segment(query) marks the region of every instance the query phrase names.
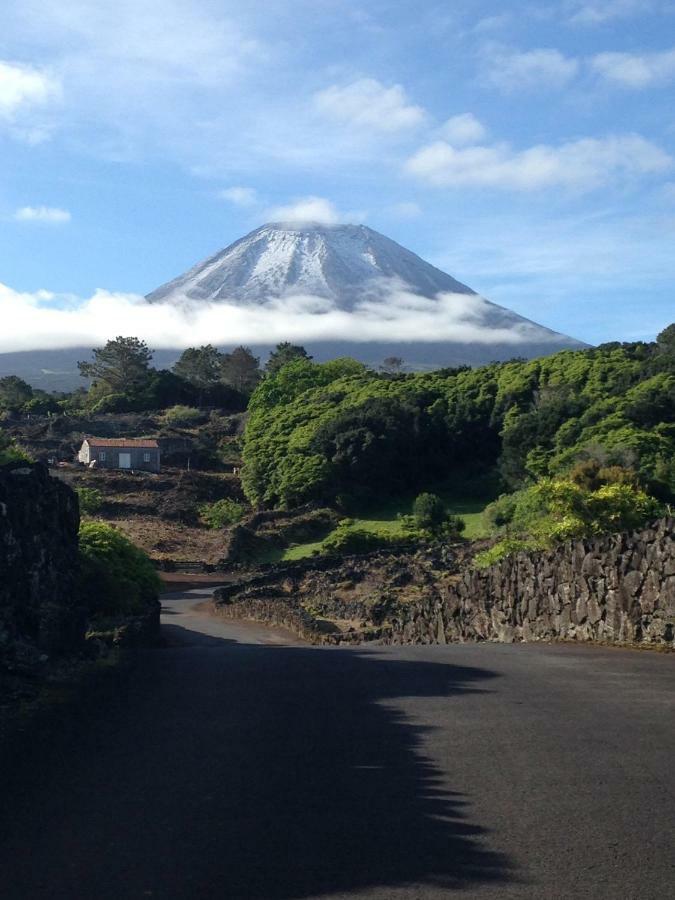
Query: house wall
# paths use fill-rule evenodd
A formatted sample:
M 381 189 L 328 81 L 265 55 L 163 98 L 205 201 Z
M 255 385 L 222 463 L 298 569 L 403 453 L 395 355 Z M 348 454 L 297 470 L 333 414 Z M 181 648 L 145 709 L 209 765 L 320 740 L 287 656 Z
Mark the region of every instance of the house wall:
M 95 461 L 98 468 L 115 469 L 120 468 L 119 461 L 120 454 L 129 453 L 131 457 L 131 469 L 139 471 L 145 471 L 160 472 L 160 449 L 111 447 L 99 448 L 94 446 L 89 449 L 88 458 L 84 459 L 80 456 L 80 461 L 87 463 Z M 149 461 L 144 460 L 145 453 L 151 457 Z M 101 459 L 101 453 L 105 453 L 105 458 Z

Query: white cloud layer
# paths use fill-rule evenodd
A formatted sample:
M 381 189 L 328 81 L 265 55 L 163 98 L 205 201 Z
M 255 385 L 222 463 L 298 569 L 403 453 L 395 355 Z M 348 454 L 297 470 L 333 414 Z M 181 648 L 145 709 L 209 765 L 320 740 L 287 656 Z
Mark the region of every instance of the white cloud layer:
M 263 305 L 247 306 L 224 302 L 216 303 L 150 304 L 141 296 L 99 291 L 87 300 L 58 297 L 48 292 L 19 293 L 0 283 L 0 316 L 4 324 L 0 336 L 0 352 L 99 345 L 121 332 L 146 340 L 154 348 L 181 348 L 209 343 L 228 346 L 235 344 L 274 344 L 283 340 L 300 342 L 345 340 L 359 342 L 442 341 L 518 344 L 528 340 L 546 340 L 547 333 L 526 322 L 510 328 L 490 325 L 491 304 L 476 295 L 446 293 L 432 300 L 409 292 L 393 281 L 381 293 L 363 301 L 352 311 L 338 309 L 331 301 L 315 296 L 272 298 Z
M 585 138 L 555 146 L 539 145 L 520 151 L 514 150 L 507 144 L 456 149 L 446 142 L 440 141 L 423 148 L 407 161 L 406 168 L 409 173 L 433 185 L 441 187 L 461 187 L 482 186 L 502 189 L 527 191 L 553 187 L 565 187 L 577 189 L 591 189 L 620 177 L 632 177 L 667 171 L 673 164 L 673 159 L 661 149 L 637 134 L 628 134 L 597 139 Z
M 17 209 L 14 215 L 16 221 L 23 222 L 58 225 L 70 223 L 72 217 L 70 212 L 64 209 L 44 206 L 34 207 L 26 206 Z
M 675 79 L 675 48 L 668 51 L 656 53 L 636 54 L 617 52 L 607 52 L 596 55 L 591 61 L 591 66 L 594 71 L 608 81 L 630 88 L 638 89 L 666 83 Z
M 558 49 L 543 48 L 522 52 L 515 52 L 490 44 L 482 52 L 482 74 L 484 81 L 506 93 L 524 90 L 531 90 L 546 87 L 562 88 L 575 77 L 579 69 L 579 62 L 574 58 L 565 57 Z
M 315 196 L 308 196 L 288 205 L 275 207 L 267 211 L 266 218 L 270 221 L 294 223 L 314 223 L 327 225 L 338 224 L 342 218 L 333 204 L 328 199 Z
M 424 109 L 411 103 L 401 85 L 386 86 L 373 78 L 364 78 L 343 86 L 333 85 L 316 93 L 314 97 L 314 105 L 320 113 L 338 122 L 358 128 L 373 129 L 382 132 L 393 132 L 410 129 L 422 124 L 427 117 Z
M 469 144 L 475 144 L 481 141 L 487 135 L 487 130 L 483 124 L 471 113 L 464 113 L 452 117 L 445 122 L 439 130 L 439 136 L 454 146 L 461 146 Z

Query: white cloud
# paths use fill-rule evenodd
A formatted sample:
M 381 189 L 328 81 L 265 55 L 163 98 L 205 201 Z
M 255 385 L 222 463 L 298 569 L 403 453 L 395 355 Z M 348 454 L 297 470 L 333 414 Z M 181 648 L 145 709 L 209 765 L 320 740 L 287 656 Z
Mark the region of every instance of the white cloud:
M 269 221 L 303 223 L 315 223 L 329 225 L 338 223 L 341 218 L 333 203 L 325 198 L 314 196 L 301 198 L 291 204 L 277 207 L 268 210 L 266 217 Z
M 489 324 L 495 307 L 477 295 L 444 293 L 432 300 L 407 291 L 397 282 L 384 280 L 379 295 L 374 293 L 350 311 L 340 309 L 324 298 L 312 296 L 273 298 L 258 306 L 217 303 L 148 304 L 143 297 L 99 290 L 88 300 L 65 298 L 66 308 L 57 308 L 65 300 L 43 290 L 35 294 L 19 293 L 0 283 L 0 316 L 4 324 L 0 336 L 0 352 L 99 345 L 118 334 L 123 321 L 125 331 L 147 341 L 153 348 L 178 348 L 209 343 L 218 345 L 249 344 L 274 344 L 284 339 L 299 342 L 346 340 L 361 342 L 440 341 L 517 344 L 531 339 L 546 340 L 546 333 L 526 322 L 511 328 Z
M 238 186 L 233 186 L 219 192 L 218 197 L 240 207 L 247 208 L 257 205 L 258 200 L 257 192 L 253 188 Z
M 42 206 L 36 207 L 27 206 L 17 209 L 13 217 L 16 221 L 46 224 L 65 224 L 71 221 L 71 213 L 67 210 L 51 207 Z
M 571 24 L 582 25 L 599 25 L 609 21 L 628 17 L 638 14 L 642 14 L 648 11 L 652 5 L 648 0 L 600 0 L 600 2 L 574 2 L 572 12 L 568 20 Z
M 319 112 L 331 119 L 359 128 L 374 130 L 380 132 L 394 132 L 413 128 L 423 123 L 427 117 L 424 109 L 411 103 L 401 85 L 387 87 L 375 79 L 364 78 L 343 86 L 334 85 L 316 93 L 314 97 L 314 103 Z
M 475 144 L 482 140 L 486 135 L 487 131 L 484 125 L 471 113 L 464 113 L 452 117 L 445 122 L 439 130 L 439 136 L 454 146 L 459 146 L 467 144 Z
M 668 51 L 657 53 L 637 54 L 613 52 L 600 53 L 591 59 L 591 65 L 594 71 L 607 80 L 629 88 L 642 88 L 657 84 L 662 84 L 675 79 L 675 48 Z
M 562 88 L 577 74 L 579 68 L 578 60 L 564 56 L 561 52 L 555 49 L 543 48 L 522 52 L 514 52 L 489 43 L 482 52 L 482 77 L 485 82 L 507 93 L 520 90 L 529 90 L 549 87 Z
M 673 159 L 661 149 L 637 134 L 628 134 L 599 139 L 584 138 L 557 146 L 539 145 L 520 151 L 513 150 L 508 144 L 472 147 L 459 150 L 442 141 L 424 147 L 408 160 L 406 167 L 408 172 L 433 185 L 445 187 L 489 187 L 527 191 L 551 187 L 567 187 L 579 189 L 590 189 L 620 176 L 630 177 L 666 171 L 672 167 Z
M 256 66 L 261 70 L 268 58 L 266 47 L 252 37 L 242 23 L 244 18 L 230 15 L 209 0 L 118 0 L 114 3 L 93 3 L 89 0 L 28 0 L 22 3 L 2 5 L 2 42 L 32 48 L 34 58 L 48 60 L 62 87 L 63 101 L 59 109 L 59 129 L 67 133 L 71 146 L 106 159 L 133 160 L 155 153 L 167 156 L 181 156 L 183 144 L 190 145 L 191 154 L 208 153 L 198 129 L 213 116 L 228 122 L 228 137 L 232 136 L 231 93 L 235 84 L 240 84 Z
M 34 67 L 0 60 L 0 123 L 10 128 L 13 135 L 31 142 L 36 142 L 46 137 L 47 129 L 43 117 L 44 111 L 61 98 L 61 84 L 55 76 Z

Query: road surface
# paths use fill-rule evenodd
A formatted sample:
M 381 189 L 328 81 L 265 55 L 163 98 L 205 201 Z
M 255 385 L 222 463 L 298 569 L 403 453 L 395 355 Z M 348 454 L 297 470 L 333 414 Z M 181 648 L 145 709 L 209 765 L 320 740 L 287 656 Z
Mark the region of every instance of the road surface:
M 418 647 L 313 648 L 257 625 L 230 623 L 194 609 L 205 590 L 165 597 L 164 629 L 168 646 L 141 652 L 134 668 L 99 707 L 26 755 L 0 814 L 0 895 L 4 900 L 46 898 L 101 900 L 200 898 L 287 900 L 291 898 L 530 898 L 659 899 L 675 896 L 675 655 L 587 647 L 495 644 Z

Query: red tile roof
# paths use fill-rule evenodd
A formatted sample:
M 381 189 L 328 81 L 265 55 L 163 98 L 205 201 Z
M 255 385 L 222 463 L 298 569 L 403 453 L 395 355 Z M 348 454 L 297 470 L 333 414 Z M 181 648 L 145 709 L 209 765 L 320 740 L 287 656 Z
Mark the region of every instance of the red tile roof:
M 92 447 L 106 447 L 129 448 L 158 449 L 158 442 L 153 439 L 144 439 L 122 438 L 110 439 L 90 437 L 85 437 L 84 440 Z

